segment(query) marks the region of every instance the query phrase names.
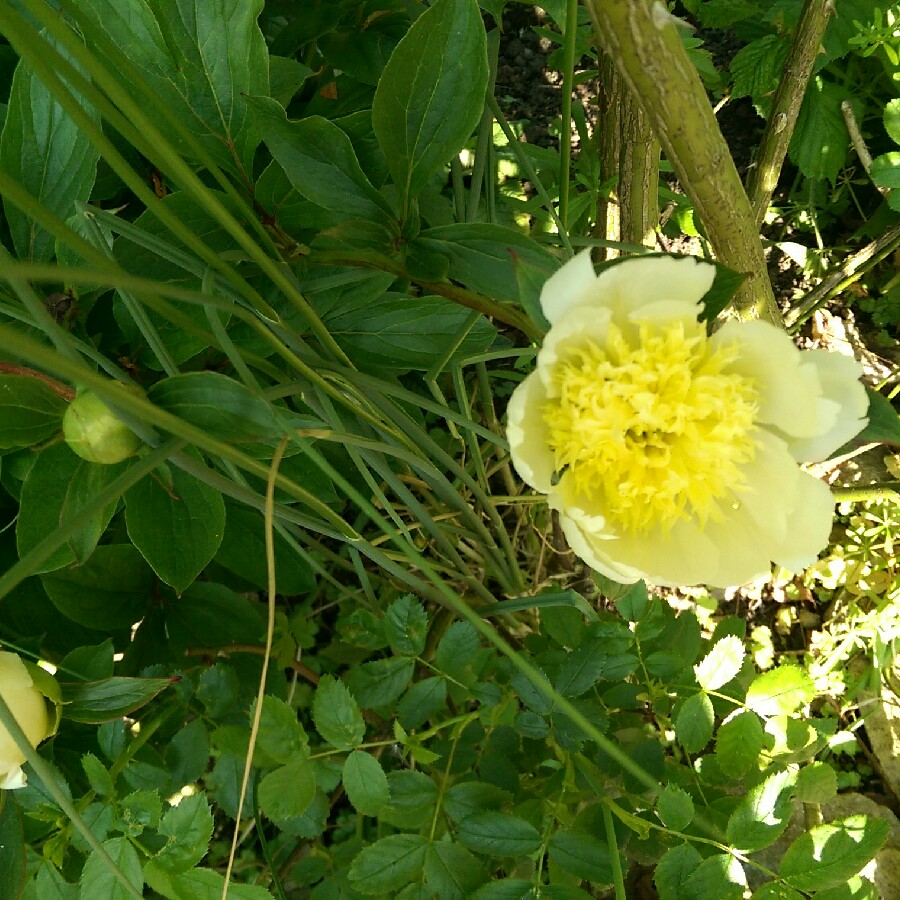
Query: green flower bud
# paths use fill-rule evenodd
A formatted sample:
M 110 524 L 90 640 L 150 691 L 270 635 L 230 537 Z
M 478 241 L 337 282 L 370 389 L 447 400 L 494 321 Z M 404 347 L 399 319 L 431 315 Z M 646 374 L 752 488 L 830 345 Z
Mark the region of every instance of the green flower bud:
M 63 418 L 63 433 L 65 441 L 76 454 L 87 461 L 102 464 L 115 464 L 133 455 L 141 445 L 140 439 L 122 422 L 114 414 L 98 396 L 89 391 L 83 391 L 72 401 Z

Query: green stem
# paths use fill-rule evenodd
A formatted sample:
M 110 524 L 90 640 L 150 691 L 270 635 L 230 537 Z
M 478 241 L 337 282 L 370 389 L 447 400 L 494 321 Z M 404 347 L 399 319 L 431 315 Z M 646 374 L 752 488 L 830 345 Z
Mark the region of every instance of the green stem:
M 577 38 L 578 0 L 567 0 L 565 27 L 563 42 L 564 53 L 560 142 L 559 201 L 559 217 L 564 228 L 568 231 L 568 215 L 570 180 L 572 109 L 572 99 Z
M 608 846 L 615 890 L 615 900 L 627 900 L 620 856 L 611 811 L 606 803 L 601 803 L 601 809 L 606 837 Z
M 0 723 L 12 739 L 43 784 L 46 790 L 87 843 L 113 874 L 126 893 L 140 900 L 142 894 L 116 864 L 85 822 L 73 803 L 60 787 L 53 771 L 49 765 L 32 746 L 0 693 Z
M 816 58 L 821 51 L 823 37 L 830 17 L 834 10 L 833 0 L 806 0 L 786 63 L 777 89 L 754 167 L 750 170 L 747 190 L 758 227 L 762 224 L 781 171 Z
M 779 325 L 782 320 L 773 294 L 754 215 L 696 69 L 688 58 L 673 18 L 661 3 L 647 0 L 586 0 L 594 24 L 595 38 L 615 62 L 646 112 L 659 140 L 695 208 L 719 260 L 732 269 L 748 276 L 731 301 L 735 312 L 741 318 L 761 317 Z

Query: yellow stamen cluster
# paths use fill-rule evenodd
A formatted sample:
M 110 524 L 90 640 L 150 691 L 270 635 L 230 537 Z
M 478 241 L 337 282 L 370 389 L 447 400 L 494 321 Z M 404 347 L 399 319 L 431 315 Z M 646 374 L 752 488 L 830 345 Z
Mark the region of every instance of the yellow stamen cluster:
M 702 324 L 669 322 L 662 328 L 642 323 L 629 338 L 619 327 L 611 324 L 604 344 L 588 338 L 574 339 L 560 350 L 560 358 L 550 372 L 549 399 L 543 411 L 558 475 L 564 474 L 576 492 L 601 505 L 609 522 L 622 534 L 643 534 L 653 526 L 666 530 L 682 517 L 718 520 L 724 507 L 735 505 L 746 483 L 741 468 L 755 457 L 754 420 L 757 409 L 755 388 L 749 379 L 724 370 L 734 357 L 730 349 L 711 350 Z

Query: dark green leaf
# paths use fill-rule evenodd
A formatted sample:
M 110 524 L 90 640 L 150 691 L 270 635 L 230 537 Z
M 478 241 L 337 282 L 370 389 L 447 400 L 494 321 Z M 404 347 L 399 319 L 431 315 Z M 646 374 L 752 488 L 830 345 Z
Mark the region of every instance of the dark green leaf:
M 789 150 L 791 160 L 807 178 L 824 179 L 834 183 L 844 162 L 849 144 L 849 136 L 840 108 L 842 103 L 848 96 L 845 88 L 830 82 L 821 76 L 815 76 L 809 83 L 798 117 Z M 857 116 L 861 110 L 856 109 Z
M 567 697 L 579 696 L 591 688 L 596 682 L 603 670 L 608 658 L 608 653 L 601 641 L 593 641 L 583 644 L 570 653 L 558 674 L 555 682 L 555 686 L 558 692 Z
M 77 456 L 62 442 L 46 448 L 38 454 L 22 486 L 16 532 L 19 555 L 23 556 L 51 533 L 86 508 L 91 506 L 97 494 L 126 469 L 129 464 L 105 465 L 90 463 Z M 74 562 L 84 562 L 91 554 L 116 509 L 117 500 L 104 507 L 95 509 L 85 525 L 39 567 L 36 572 L 49 572 Z
M 294 59 L 269 54 L 269 63 L 270 96 L 282 106 L 286 108 L 305 80 L 312 74 L 312 70 L 307 66 Z
M 93 724 L 99 724 L 129 714 L 147 703 L 177 679 L 173 678 L 133 678 L 116 676 L 102 681 L 81 683 L 62 683 L 64 706 L 63 714 L 66 719 Z
M 676 785 L 667 784 L 657 797 L 657 812 L 660 819 L 666 827 L 676 831 L 683 831 L 694 817 L 694 804 L 689 794 Z
M 883 188 L 892 190 L 900 187 L 900 151 L 893 151 L 879 155 L 873 159 L 869 174 L 875 184 Z
M 705 859 L 688 878 L 684 885 L 682 896 L 685 900 L 710 900 L 713 896 L 719 900 L 741 900 L 747 885 L 746 875 L 740 862 L 729 854 L 717 853 Z
M 92 790 L 100 796 L 111 799 L 115 797 L 115 788 L 110 774 L 106 768 L 94 754 L 88 753 L 81 758 L 82 767 Z
M 418 656 L 424 651 L 428 625 L 428 619 L 425 609 L 414 596 L 409 594 L 401 597 L 391 603 L 385 616 L 384 633 L 393 651 L 399 655 Z
M 453 622 L 441 638 L 436 649 L 435 663 L 440 670 L 452 675 L 460 673 L 471 660 L 479 648 L 480 642 L 479 636 L 472 625 L 466 622 Z
M 388 802 L 390 798 L 387 778 L 379 762 L 367 752 L 355 750 L 348 755 L 344 763 L 342 776 L 344 788 L 351 803 L 359 813 L 369 816 L 377 816 Z
M 716 737 L 716 758 L 721 769 L 728 775 L 737 778 L 747 773 L 756 762 L 762 749 L 764 740 L 764 731 L 760 718 L 753 712 L 749 710 L 739 713 L 719 728 Z
M 182 799 L 178 805 L 166 810 L 159 825 L 159 833 L 166 838 L 166 844 L 152 862 L 173 875 L 186 871 L 197 864 L 206 855 L 213 830 L 213 817 L 204 793 L 198 793 Z
M 263 635 L 264 627 L 260 614 L 247 598 L 236 593 L 223 585 L 210 582 L 195 582 L 177 600 L 165 605 L 165 617 L 166 631 L 173 650 L 181 652 L 190 647 L 223 646 L 234 643 L 246 643 L 255 641 Z
M 771 105 L 772 95 L 777 85 L 790 48 L 790 42 L 786 36 L 769 34 L 748 43 L 735 54 L 729 65 L 733 78 L 733 86 L 732 93 L 735 98 L 750 97 L 760 114 L 767 115 Z
M 186 154 L 188 148 L 174 137 L 167 117 L 172 116 L 181 121 L 218 164 L 246 177 L 252 169 L 253 155 L 259 139 L 247 116 L 247 98 L 256 95 L 268 96 L 268 56 L 264 39 L 256 21 L 263 6 L 262 0 L 208 3 L 184 6 L 181 0 L 78 0 L 77 6 L 126 56 L 132 68 L 123 71 L 120 56 L 106 57 L 107 64 L 120 71 L 118 83 L 132 94 L 142 111 Z M 159 100 L 159 107 L 149 104 L 138 88 L 141 83 Z
M 394 702 L 404 692 L 412 677 L 415 666 L 414 660 L 408 657 L 392 657 L 362 664 L 349 672 L 347 679 L 349 686 L 362 708 L 376 708 L 386 706 Z
M 157 583 L 154 574 L 138 551 L 131 544 L 110 544 L 98 547 L 86 563 L 81 566 L 58 570 L 42 577 L 43 584 L 54 605 L 68 618 L 89 628 L 108 630 L 130 627 L 142 619 L 150 604 Z
M 34 446 L 60 432 L 62 419 L 67 402 L 45 383 L 37 378 L 18 375 L 0 375 L 0 450 Z
M 266 775 L 258 785 L 257 794 L 260 808 L 271 819 L 280 820 L 302 815 L 310 805 L 316 792 L 316 781 L 312 766 L 308 760 L 301 759 L 278 768 Z
M 397 706 L 397 718 L 406 729 L 418 728 L 429 718 L 445 707 L 447 692 L 447 680 L 442 676 L 435 676 L 424 679 L 413 684 L 399 702 Z
M 226 502 L 226 526 L 223 539 L 215 558 L 216 562 L 235 574 L 261 588 L 267 588 L 266 558 L 263 515 L 258 511 L 232 502 Z M 315 580 L 309 566 L 276 531 L 274 537 L 277 588 L 279 593 L 287 595 L 304 594 L 315 588 Z
M 93 851 L 85 862 L 80 881 L 81 898 L 94 897 L 106 900 L 132 900 L 134 895 L 123 886 L 104 858 L 100 857 L 97 851 Z M 139 858 L 136 851 L 128 839 L 124 837 L 117 837 L 103 842 L 103 848 L 136 891 L 141 895 L 144 882 Z
M 321 737 L 339 750 L 350 750 L 362 743 L 365 733 L 365 724 L 355 698 L 341 681 L 329 675 L 323 675 L 317 687 L 313 703 L 313 721 Z
M 445 796 L 443 806 L 444 811 L 450 819 L 457 822 L 477 812 L 498 810 L 502 805 L 510 801 L 511 794 L 491 783 L 476 781 L 465 781 L 454 785 L 448 790 Z
M 383 894 L 395 891 L 418 879 L 424 868 L 427 844 L 425 837 L 413 834 L 396 834 L 378 840 L 366 847 L 356 855 L 350 867 L 349 878 L 358 892 L 366 894 Z
M 805 897 L 786 885 L 781 884 L 777 882 L 770 882 L 763 885 L 753 893 L 751 900 L 805 900 Z
M 189 586 L 212 559 L 221 544 L 225 525 L 225 507 L 220 493 L 177 467 L 162 466 L 130 489 L 125 496 L 128 535 L 161 580 L 171 585 L 179 595 Z
M 425 862 L 425 870 L 428 893 L 427 897 L 436 896 L 446 900 L 468 900 L 475 889 L 488 880 L 488 873 L 483 864 L 467 850 L 458 844 L 447 841 L 439 841 L 429 846 Z
M 795 840 L 785 852 L 779 871 L 786 882 L 799 890 L 816 891 L 840 885 L 858 872 L 872 859 L 885 843 L 890 832 L 890 823 L 884 819 L 856 815 L 817 826 Z
M 148 392 L 148 399 L 163 409 L 201 429 L 210 436 L 224 441 L 249 442 L 280 437 L 282 432 L 270 405 L 263 397 L 239 382 L 219 373 L 205 371 L 173 376 L 156 383 Z
M 449 363 L 483 352 L 497 335 L 492 325 L 481 315 L 471 322 L 471 311 L 439 296 L 412 297 L 396 294 L 387 294 L 374 301 L 358 298 L 321 316 L 323 320 L 342 348 L 358 367 L 373 371 L 427 370 L 440 358 L 449 353 Z
M 885 443 L 895 445 L 900 445 L 900 417 L 890 401 L 885 396 L 871 388 L 867 387 L 867 393 L 869 398 L 868 423 L 864 429 L 852 440 L 848 446 L 860 446 L 867 443 Z
M 683 704 L 675 720 L 675 731 L 679 742 L 688 753 L 698 753 L 706 746 L 713 734 L 714 712 L 712 704 L 706 692 L 700 692 L 689 697 Z
M 611 884 L 613 880 L 613 871 L 608 844 L 589 833 L 575 830 L 559 830 L 554 833 L 549 842 L 549 855 L 551 860 L 567 872 L 597 884 Z
M 22 824 L 20 808 L 7 793 L 0 800 L 0 873 L 0 900 L 18 900 L 25 880 L 26 870 L 25 858 L 26 846 Z M 4 735 L 4 741 L 9 739 Z
M 681 900 L 684 896 L 684 887 L 689 877 L 698 867 L 702 863 L 702 858 L 697 850 L 690 844 L 684 843 L 666 851 L 658 863 L 653 877 L 659 896 L 659 900 Z
M 287 703 L 279 698 L 266 694 L 263 699 L 263 705 L 257 739 L 257 750 L 276 763 L 285 764 L 294 760 L 301 755 L 308 743 L 308 738 L 302 726 L 298 720 L 296 711 Z
M 96 176 L 98 152 L 73 120 L 53 98 L 49 90 L 23 59 L 16 68 L 9 96 L 9 104 L 0 141 L 0 169 L 41 204 L 47 213 L 66 221 L 73 213 L 77 201 L 87 201 Z M 54 255 L 54 237 L 4 197 L 4 208 L 17 257 L 48 262 Z M 65 49 L 44 33 L 41 37 L 79 69 Z M 89 118 L 99 125 L 98 114 L 74 92 Z
M 481 117 L 488 77 L 486 37 L 476 0 L 440 0 L 420 16 L 394 50 L 379 80 L 373 103 L 372 123 L 401 198 L 404 213 L 438 167 L 445 163 L 462 148 Z
M 457 824 L 457 837 L 460 842 L 470 849 L 489 856 L 521 858 L 538 849 L 541 845 L 541 836 L 535 827 L 525 820 L 508 813 L 489 811 L 473 813 Z
M 267 145 L 276 161 L 282 166 L 292 185 L 305 197 L 317 205 L 355 217 L 383 224 L 389 223 L 395 217 L 389 203 L 372 185 L 362 170 L 349 138 L 337 125 L 317 115 L 297 121 L 288 121 L 284 110 L 274 101 L 257 97 L 250 99 L 255 118 Z

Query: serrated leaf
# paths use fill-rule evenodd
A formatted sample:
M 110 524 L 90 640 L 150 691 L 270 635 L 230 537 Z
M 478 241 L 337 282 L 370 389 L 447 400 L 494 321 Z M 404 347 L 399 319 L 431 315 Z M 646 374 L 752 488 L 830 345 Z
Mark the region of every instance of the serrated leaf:
M 778 872 L 789 885 L 800 890 L 817 891 L 840 885 L 858 872 L 874 857 L 884 844 L 890 832 L 890 824 L 884 819 L 855 815 L 826 824 L 816 826 L 795 840 L 786 850 Z
M 101 897 L 105 900 L 132 900 L 134 894 L 122 885 L 117 876 L 110 868 L 106 860 L 99 856 L 98 851 L 92 851 L 85 862 L 80 881 L 80 897 L 84 900 Z M 140 860 L 135 849 L 127 838 L 117 837 L 102 842 L 103 848 L 138 894 L 142 894 L 144 882 Z
M 660 819 L 666 827 L 676 831 L 683 831 L 694 817 L 694 806 L 693 801 L 688 793 L 676 785 L 668 784 L 660 793 L 657 799 L 656 809 Z
M 900 151 L 893 151 L 879 155 L 873 159 L 869 174 L 875 184 L 886 189 L 892 190 L 900 187 Z
M 575 830 L 557 830 L 551 838 L 548 847 L 548 853 L 551 860 L 563 870 L 580 878 L 599 884 L 609 884 L 613 882 L 613 869 L 608 844 L 588 832 Z
M 472 813 L 457 825 L 457 839 L 471 850 L 491 856 L 504 857 L 524 857 L 541 846 L 541 836 L 535 827 L 525 820 L 507 813 L 490 811 Z
M 67 406 L 66 401 L 39 378 L 18 375 L 0 375 L 0 450 L 31 447 L 60 432 L 63 415 Z
M 349 870 L 349 878 L 356 890 L 365 894 L 382 894 L 397 890 L 418 879 L 424 868 L 427 844 L 425 837 L 414 834 L 396 834 L 381 839 L 366 847 L 354 858 Z
M 786 885 L 781 884 L 777 882 L 770 882 L 763 885 L 753 893 L 751 900 L 805 900 L 805 897 Z
M 323 675 L 317 687 L 313 703 L 313 720 L 317 730 L 322 738 L 339 750 L 351 750 L 361 744 L 365 735 L 365 724 L 356 700 L 347 687 L 339 680 L 330 675 Z
M 888 134 L 895 143 L 900 144 L 900 98 L 896 98 L 889 101 L 885 107 L 883 116 L 885 128 Z
M 814 685 L 808 674 L 797 666 L 783 665 L 758 676 L 750 685 L 745 700 L 745 705 L 761 716 L 792 715 L 802 706 L 812 700 L 815 695 Z
M 459 844 L 447 841 L 439 841 L 429 846 L 425 862 L 425 871 L 428 897 L 436 896 L 446 900 L 467 900 L 478 887 L 488 880 L 489 875 L 481 861 Z
M 511 799 L 510 793 L 491 783 L 476 781 L 465 781 L 454 785 L 446 792 L 443 805 L 444 811 L 450 819 L 457 822 L 476 812 L 496 810 Z
M 311 803 L 316 793 L 316 780 L 312 766 L 308 760 L 301 759 L 278 768 L 266 775 L 260 782 L 257 789 L 257 795 L 260 808 L 270 818 L 277 821 L 302 816 Z
M 81 760 L 81 764 L 92 790 L 100 796 L 110 798 L 115 797 L 115 791 L 112 779 L 107 769 L 93 753 L 86 753 Z
M 789 148 L 790 159 L 807 178 L 824 179 L 834 183 L 844 162 L 850 138 L 841 111 L 841 104 L 848 96 L 844 87 L 832 83 L 816 75 L 810 82 L 799 113 Z M 861 110 L 855 109 L 858 116 Z
M 442 676 L 434 676 L 414 683 L 397 704 L 397 716 L 402 725 L 408 729 L 417 728 L 446 705 L 447 693 L 447 680 Z
M 698 665 L 694 666 L 695 675 L 701 688 L 708 691 L 718 690 L 733 679 L 738 673 L 742 667 L 745 654 L 744 646 L 741 640 L 735 636 L 727 636 L 716 643 L 707 655 Z
M 286 702 L 272 695 L 264 695 L 257 740 L 257 749 L 275 762 L 283 764 L 294 761 L 301 755 L 308 744 L 308 738 L 302 726 L 298 720 L 296 711 Z
M 823 804 L 833 799 L 837 793 L 837 774 L 831 766 L 824 762 L 814 761 L 801 768 L 798 774 L 795 794 L 797 799 L 805 803 Z
M 451 624 L 439 642 L 435 654 L 435 663 L 440 670 L 449 674 L 458 673 L 469 663 L 481 644 L 478 634 L 470 623 L 458 621 Z
M 488 77 L 486 38 L 479 8 L 475 0 L 439 0 L 416 20 L 394 50 L 379 80 L 372 105 L 372 125 L 399 193 L 404 214 L 434 172 L 462 148 L 481 117 Z
M 745 775 L 758 760 L 764 741 L 764 729 L 759 717 L 753 712 L 748 710 L 739 713 L 719 727 L 716 737 L 716 758 L 720 767 L 724 773 L 736 778 Z
M 729 64 L 733 80 L 732 96 L 737 98 L 749 96 L 760 113 L 767 115 L 771 105 L 771 98 L 778 84 L 790 47 L 790 41 L 784 36 L 769 34 L 748 43 L 736 53 Z
M 407 657 L 392 657 L 362 664 L 351 670 L 348 676 L 348 683 L 354 695 L 362 708 L 376 708 L 392 704 L 406 689 L 412 678 L 415 666 L 414 659 Z
M 0 881 L 0 900 L 19 900 L 26 877 L 26 842 L 23 830 L 22 813 L 18 805 L 4 797 L 4 802 L 0 802 L 0 871 L 3 877 Z M 52 894 L 46 899 L 51 900 Z
M 413 595 L 407 594 L 393 601 L 388 608 L 384 622 L 384 633 L 393 651 L 399 655 L 419 656 L 424 650 L 428 626 L 428 615 L 421 603 Z
M 200 792 L 184 798 L 175 806 L 165 812 L 160 822 L 159 833 L 167 839 L 167 843 L 153 860 L 154 864 L 172 874 L 184 872 L 196 865 L 206 854 L 213 831 L 214 819 L 204 793 Z
M 789 825 L 793 809 L 792 793 L 797 777 L 795 772 L 783 771 L 773 773 L 747 793 L 729 817 L 726 832 L 730 845 L 744 852 L 754 852 L 772 845 Z
M 377 816 L 389 801 L 390 795 L 387 778 L 381 765 L 373 756 L 363 751 L 355 750 L 349 754 L 344 764 L 342 772 L 343 784 L 349 800 L 356 810 L 363 815 Z
M 604 668 L 609 656 L 608 652 L 601 641 L 597 640 L 583 644 L 568 654 L 565 662 L 557 675 L 555 687 L 558 692 L 567 697 L 574 697 L 582 695 L 595 684 Z
M 682 747 L 689 753 L 698 753 L 707 745 L 713 735 L 714 713 L 712 704 L 706 692 L 700 692 L 691 696 L 685 701 L 676 717 L 674 725 L 677 738 Z
M 741 900 L 747 885 L 747 880 L 741 863 L 731 855 L 718 853 L 706 858 L 688 878 L 684 885 L 682 896 L 685 900 L 709 900 L 714 897 L 718 900 Z
M 656 867 L 653 878 L 659 895 L 659 900 L 682 900 L 684 887 L 688 879 L 701 863 L 702 858 L 697 850 L 690 844 L 684 843 L 666 851 L 660 859 Z

